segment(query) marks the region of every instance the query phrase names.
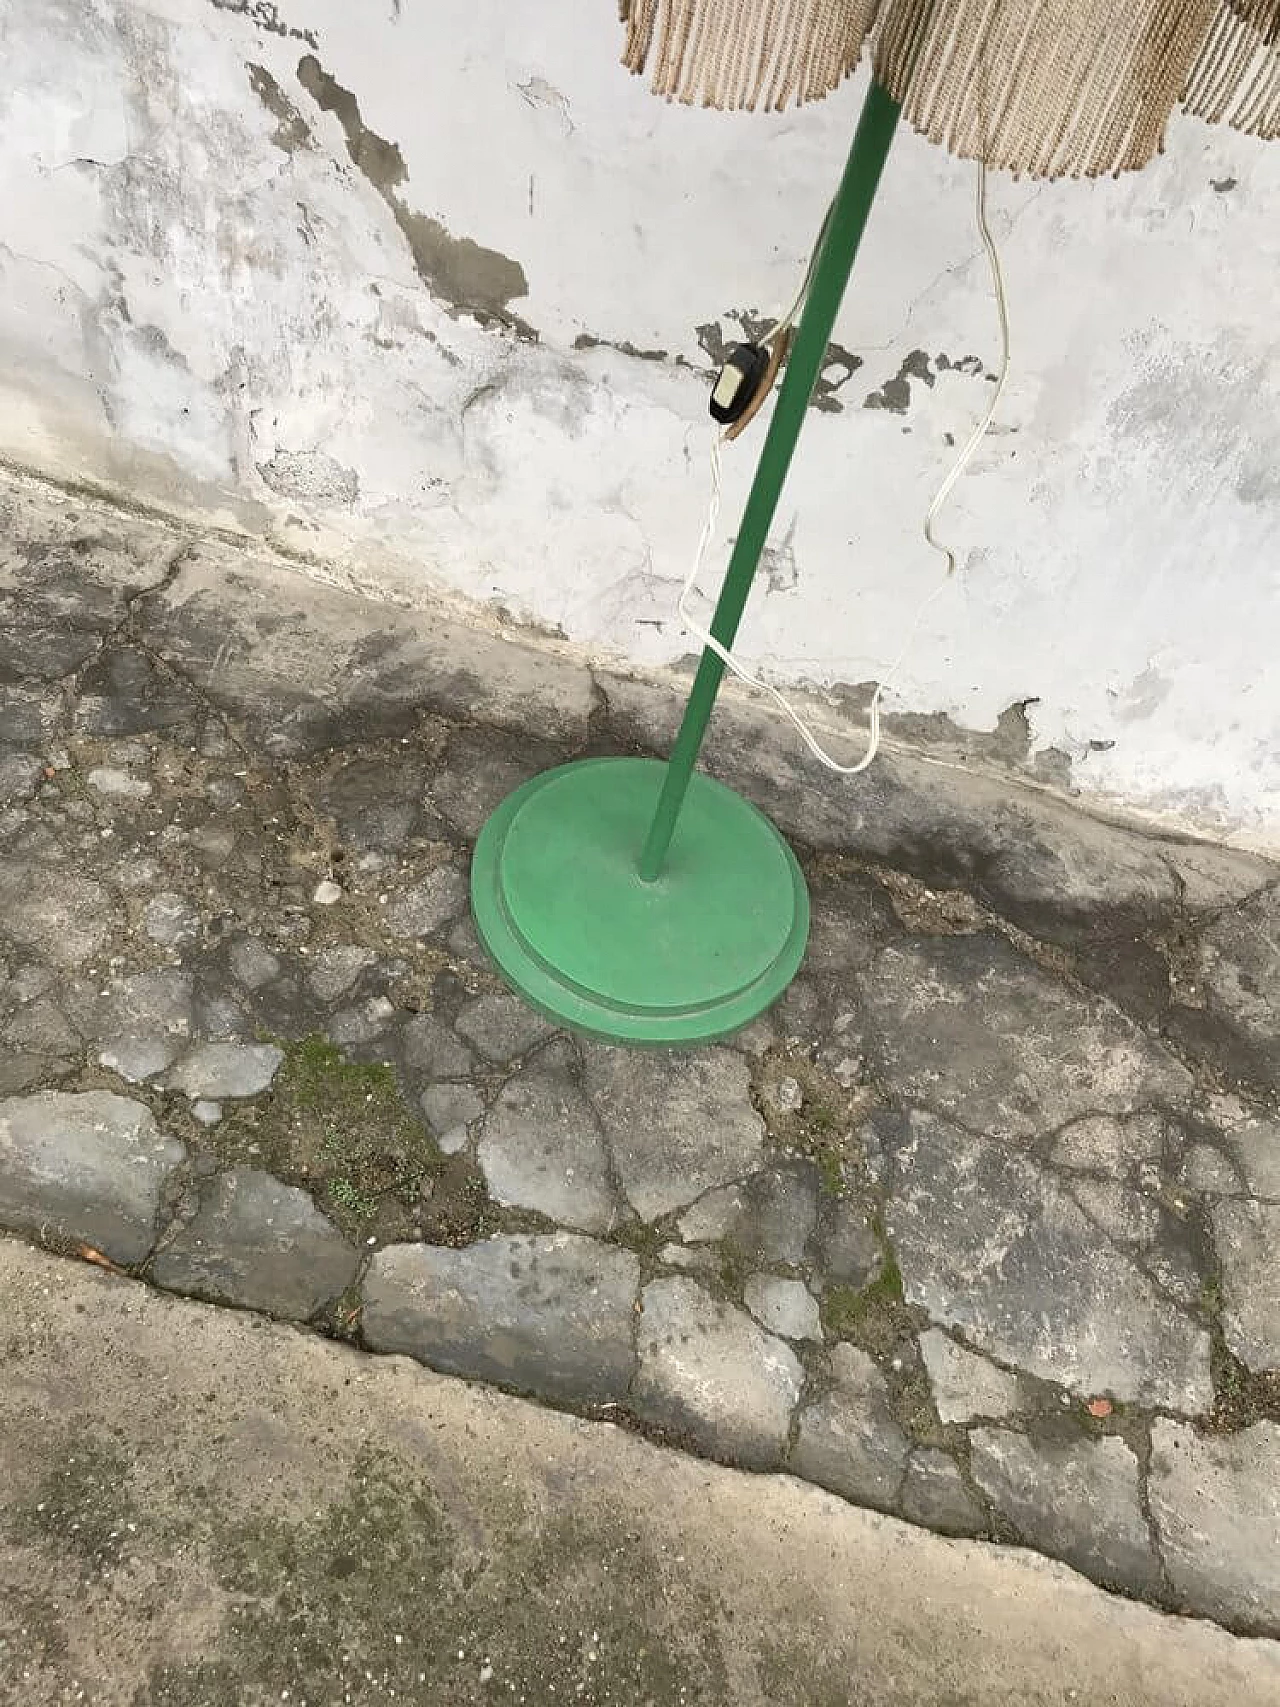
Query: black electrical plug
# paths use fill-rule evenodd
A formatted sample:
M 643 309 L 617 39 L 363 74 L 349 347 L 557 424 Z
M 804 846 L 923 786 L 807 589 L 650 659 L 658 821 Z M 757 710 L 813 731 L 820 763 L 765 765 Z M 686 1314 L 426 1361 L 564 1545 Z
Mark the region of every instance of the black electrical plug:
M 732 347 L 716 378 L 709 401 L 710 415 L 720 424 L 731 425 L 741 417 L 753 401 L 765 380 L 770 358 L 767 347 L 752 343 L 741 343 Z

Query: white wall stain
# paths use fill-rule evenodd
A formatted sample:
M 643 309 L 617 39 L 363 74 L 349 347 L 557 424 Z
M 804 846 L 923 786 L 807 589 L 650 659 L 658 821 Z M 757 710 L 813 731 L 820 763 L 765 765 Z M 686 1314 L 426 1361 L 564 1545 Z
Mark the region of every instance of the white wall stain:
M 197 0 L 0 0 L 7 77 L 0 98 L 0 454 L 59 477 L 95 479 L 206 519 L 265 533 L 401 600 L 446 587 L 555 629 L 598 653 L 659 665 L 690 652 L 672 611 L 706 505 L 705 329 L 775 312 L 790 299 L 857 116 L 857 89 L 800 113 L 751 120 L 659 105 L 620 69 L 614 9 L 577 0 L 448 0 L 395 10 L 307 0 L 262 7 Z M 992 216 L 1009 277 L 1015 369 L 1001 417 L 941 524 L 962 569 L 921 627 L 890 707 L 990 732 L 1008 706 L 1027 701 L 1032 775 L 1071 760 L 1074 787 L 1179 824 L 1280 852 L 1280 319 L 1280 150 L 1185 120 L 1148 172 L 1080 186 L 991 181 Z M 988 398 L 998 347 L 989 283 L 972 222 L 973 170 L 905 133 L 895 147 L 838 328 L 827 408 L 811 411 L 773 538 L 773 586 L 752 600 L 742 648 L 779 678 L 838 690 L 868 680 L 893 657 L 941 566 L 919 537 L 924 504 Z M 538 343 L 432 298 L 390 204 L 353 159 L 342 124 L 298 79 L 305 54 L 358 103 L 361 124 L 403 156 L 402 211 L 519 264 L 529 289 L 511 305 Z M 707 585 L 725 560 L 761 430 L 728 454 L 723 537 L 708 558 Z

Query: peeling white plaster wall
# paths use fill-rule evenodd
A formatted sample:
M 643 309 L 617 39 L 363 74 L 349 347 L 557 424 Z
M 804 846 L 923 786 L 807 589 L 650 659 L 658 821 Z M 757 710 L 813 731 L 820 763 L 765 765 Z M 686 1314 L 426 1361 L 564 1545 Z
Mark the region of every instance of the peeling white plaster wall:
M 734 309 L 769 315 L 788 300 L 841 163 L 861 89 L 785 118 L 734 118 L 662 106 L 621 70 L 613 0 L 0 0 L 0 455 L 59 477 L 89 479 L 316 554 L 353 582 L 410 600 L 442 585 L 560 631 L 594 651 L 657 664 L 689 653 L 672 608 L 705 505 L 705 326 L 735 336 Z M 1203 832 L 1280 851 L 1280 148 L 1180 120 L 1164 158 L 1143 174 L 1089 185 L 991 184 L 991 205 L 1011 290 L 1015 368 L 1002 416 L 944 521 L 962 570 L 922 623 L 891 706 L 930 717 L 907 732 L 991 731 L 1010 706 L 993 749 L 1039 776 Z M 865 682 L 892 658 L 939 567 L 918 536 L 926 499 L 987 398 L 998 345 L 988 279 L 972 224 L 973 171 L 905 133 L 895 149 L 836 337 L 858 366 L 831 368 L 829 407 L 812 410 L 742 646 L 783 680 L 838 687 Z M 725 514 L 731 531 L 759 431 L 731 459 Z M 527 288 L 507 309 L 537 340 L 493 320 L 494 298 L 522 269 Z M 864 405 L 893 381 L 903 411 Z

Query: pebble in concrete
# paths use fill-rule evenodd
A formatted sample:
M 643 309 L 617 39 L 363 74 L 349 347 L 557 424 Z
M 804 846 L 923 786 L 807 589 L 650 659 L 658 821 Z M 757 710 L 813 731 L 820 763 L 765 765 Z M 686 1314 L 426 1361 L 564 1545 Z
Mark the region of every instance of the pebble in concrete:
M 407 1022 L 401 1031 L 399 1051 L 406 1075 L 412 1084 L 423 1086 L 428 1081 L 465 1078 L 473 1067 L 472 1052 L 433 1014 L 419 1014 Z
M 18 1009 L 16 1013 L 0 1024 L 0 1038 L 16 1047 L 50 1055 L 78 1053 L 81 1045 L 79 1036 L 60 1007 L 51 998 L 41 997 Z
M 1228 1347 L 1253 1371 L 1280 1369 L 1280 1204 L 1226 1201 L 1212 1205 L 1211 1220 L 1221 1271 L 1223 1298 L 1222 1323 Z
M 327 1002 L 336 1000 L 352 987 L 364 969 L 373 963 L 375 957 L 372 951 L 359 945 L 346 944 L 332 946 L 323 950 L 314 957 L 308 976 L 311 987 L 319 999 Z
M 784 1112 L 795 1112 L 801 1108 L 803 1100 L 803 1091 L 797 1079 L 786 1075 L 777 1082 L 772 1091 L 772 1101 L 777 1108 Z
M 22 799 L 34 793 L 43 768 L 39 758 L 33 755 L 0 752 L 0 806 Z
M 1157 1418 L 1152 1431 L 1152 1453 L 1148 1483 L 1150 1506 L 1169 1580 L 1190 1611 L 1226 1622 L 1243 1631 L 1276 1636 L 1280 1628 L 1280 1424 L 1260 1421 L 1230 1437 L 1201 1436 L 1190 1425 Z
M 191 832 L 190 841 L 191 847 L 203 864 L 217 871 L 226 864 L 236 847 L 236 837 L 230 829 L 222 825 L 212 823 L 198 827 Z
M 383 1036 L 389 1028 L 396 1011 L 390 1000 L 383 995 L 374 995 L 355 1005 L 342 1009 L 333 1015 L 325 1029 L 327 1037 L 335 1044 L 345 1046 L 369 1044 Z
M 634 1254 L 579 1235 L 561 1233 L 547 1237 L 498 1236 L 460 1250 L 414 1245 L 392 1246 L 375 1254 L 364 1287 L 363 1333 L 375 1350 L 405 1352 L 446 1373 L 493 1381 L 561 1403 L 598 1404 L 624 1400 L 635 1365 L 634 1330 L 640 1266 Z
M 842 1342 L 833 1347 L 831 1354 L 832 1384 L 827 1394 L 803 1410 L 789 1466 L 799 1474 L 857 1502 L 883 1510 L 890 1509 L 896 1501 L 906 1468 L 909 1444 L 893 1412 L 885 1379 L 872 1358 L 864 1350 Z
M 95 767 L 89 771 L 85 779 L 88 786 L 98 793 L 117 800 L 144 800 L 152 794 L 152 785 L 145 780 L 133 777 L 125 771 L 109 767 Z
M 673 1071 L 670 1056 L 584 1044 L 584 1086 L 600 1116 L 625 1194 L 641 1218 L 648 1221 L 686 1206 L 710 1189 L 744 1178 L 758 1169 L 763 1161 L 764 1127 L 751 1101 L 747 1062 L 725 1049 L 681 1056 L 679 1071 Z
M 1236 1196 L 1243 1190 L 1239 1173 L 1227 1154 L 1209 1144 L 1199 1142 L 1190 1148 L 1184 1158 L 1178 1174 L 1178 1184 L 1189 1191 L 1218 1196 Z
M 1190 1074 L 1107 1002 L 1073 993 L 1016 952 L 1002 937 L 984 934 L 933 939 L 924 944 L 886 949 L 862 978 L 882 1070 L 905 1099 L 952 1117 L 969 1130 L 1007 1138 L 1027 1138 L 1089 1113 L 1124 1114 L 1157 1102 L 1183 1102 L 1191 1092 Z
M 446 940 L 449 951 L 455 960 L 488 971 L 492 969 L 492 963 L 477 934 L 473 920 L 469 913 L 463 915 L 451 929 Z
M 419 1104 L 441 1151 L 446 1154 L 454 1154 L 464 1148 L 468 1139 L 468 1125 L 484 1112 L 484 1102 L 476 1091 L 465 1085 L 443 1083 L 426 1088 L 420 1097 Z
M 147 1036 L 157 1032 L 182 1037 L 190 1035 L 194 1013 L 194 991 L 192 974 L 177 967 L 163 967 L 125 977 L 108 987 L 107 995 L 97 1004 L 99 1010 L 98 1035 L 105 1037 L 126 1036 Z
M 261 942 L 253 938 L 243 938 L 232 944 L 229 953 L 229 962 L 233 975 L 248 991 L 255 991 L 280 976 L 281 964 L 277 956 Z
M 344 761 L 317 789 L 317 803 L 336 819 L 342 837 L 354 850 L 398 851 L 407 842 L 421 813 L 421 799 L 427 784 L 427 772 L 421 763 L 402 747 L 387 754 L 367 751 Z
M 1200 982 L 1210 1011 L 1247 1050 L 1250 1067 L 1273 1088 L 1280 1088 L 1280 1052 L 1275 1045 L 1280 1032 L 1280 887 L 1272 886 L 1253 897 L 1240 907 L 1224 912 L 1204 934 L 1200 957 Z
M 485 994 L 463 1008 L 456 1022 L 456 1031 L 490 1061 L 505 1064 L 526 1053 L 553 1033 L 554 1027 L 516 996 L 504 991 Z
M 1141 1114 L 1125 1119 L 1102 1115 L 1090 1115 L 1072 1123 L 1059 1135 L 1054 1148 L 1055 1163 L 1066 1169 L 1124 1177 L 1134 1165 L 1159 1159 L 1163 1148 L 1167 1123 L 1160 1116 Z
M 98 881 L 50 866 L 31 865 L 9 858 L 0 869 L 0 912 L 6 934 L 17 944 L 70 972 L 87 964 L 101 948 L 113 926 L 114 909 L 106 891 Z
M 1242 1108 L 1229 1127 L 1229 1145 L 1250 1194 L 1260 1199 L 1280 1202 L 1280 1120 L 1257 1111 L 1249 1111 Z
M 633 1408 L 644 1419 L 691 1440 L 702 1450 L 758 1469 L 779 1464 L 785 1448 L 790 1417 L 802 1389 L 803 1371 L 790 1347 L 765 1332 L 743 1312 L 716 1299 L 691 1279 L 673 1278 L 656 1281 L 645 1288 L 638 1334 L 640 1361 L 632 1399 Z
M 1019 1394 L 1017 1379 L 988 1360 L 962 1347 L 941 1330 L 932 1327 L 919 1336 L 920 1351 L 932 1386 L 938 1415 L 943 1423 L 966 1423 L 977 1417 L 1002 1418 L 1018 1410 Z
M 903 1514 L 909 1521 L 947 1535 L 972 1536 L 983 1533 L 986 1527 L 986 1515 L 965 1484 L 956 1463 L 943 1452 L 932 1448 L 920 1448 L 911 1454 L 901 1496 Z
M 99 1055 L 100 1063 L 130 1083 L 141 1083 L 158 1075 L 167 1069 L 181 1052 L 182 1044 L 179 1039 L 157 1034 L 145 1036 L 116 1038 Z
M 1101 1584 L 1146 1596 L 1159 1586 L 1159 1570 L 1140 1502 L 1138 1462 L 1128 1445 L 1116 1436 L 1062 1443 L 1032 1440 L 1011 1430 L 977 1429 L 969 1435 L 973 1478 L 1029 1544 L 1054 1553 Z
M 269 1087 L 284 1058 L 281 1050 L 273 1045 L 249 1045 L 233 1043 L 208 1043 L 198 1045 L 186 1053 L 169 1075 L 168 1085 L 194 1099 L 245 1098 L 255 1096 Z
M 302 1190 L 284 1185 L 263 1171 L 236 1168 L 202 1183 L 197 1213 L 156 1255 L 151 1269 L 159 1285 L 216 1302 L 260 1310 L 288 1319 L 305 1320 L 345 1291 L 355 1278 L 358 1255 Z
M 744 1262 L 801 1266 L 817 1217 L 820 1192 L 818 1169 L 807 1160 L 797 1160 L 763 1170 L 742 1183 L 707 1193 L 680 1218 L 682 1237 L 695 1242 L 729 1240 Z
M 606 1150 L 589 1103 L 564 1072 L 534 1067 L 517 1074 L 507 1083 L 487 1117 L 477 1154 L 492 1196 L 501 1204 L 538 1211 L 563 1224 L 587 1232 L 607 1232 L 614 1224 L 618 1212 Z
M 184 896 L 167 890 L 152 897 L 146 904 L 143 914 L 145 934 L 163 947 L 176 948 L 188 945 L 198 938 L 200 930 L 200 917 Z
M 849 1199 L 828 1197 L 821 1203 L 815 1239 L 814 1262 L 827 1284 L 861 1288 L 878 1274 L 882 1266 L 882 1254 L 865 1210 Z
M 753 1275 L 745 1282 L 744 1301 L 749 1311 L 766 1330 L 790 1340 L 821 1340 L 822 1334 L 818 1304 L 803 1282 L 766 1275 Z
M 162 1188 L 169 1174 L 185 1159 L 184 1146 L 159 1131 L 152 1115 L 143 1105 L 107 1092 L 73 1093 L 47 1092 L 0 1102 L 0 1226 L 88 1244 L 120 1264 L 141 1262 L 155 1241 Z
M 252 1034 L 252 1028 L 244 1010 L 232 996 L 218 991 L 204 990 L 197 994 L 193 1019 L 193 1033 L 211 1042 L 239 1041 Z
M 429 936 L 456 917 L 466 904 L 467 886 L 463 873 L 454 867 L 445 865 L 437 868 L 408 890 L 390 900 L 381 915 L 386 929 L 400 937 L 419 938 Z
M 1105 1392 L 1121 1399 L 1196 1414 L 1207 1409 L 1212 1397 L 1207 1332 L 1189 1313 L 1174 1306 L 1129 1256 L 1111 1246 L 1057 1180 L 1034 1160 L 919 1112 L 908 1117 L 897 1156 L 899 1182 L 887 1206 L 886 1225 L 900 1262 L 907 1301 L 962 1329 L 972 1341 L 1011 1363 L 1086 1396 Z

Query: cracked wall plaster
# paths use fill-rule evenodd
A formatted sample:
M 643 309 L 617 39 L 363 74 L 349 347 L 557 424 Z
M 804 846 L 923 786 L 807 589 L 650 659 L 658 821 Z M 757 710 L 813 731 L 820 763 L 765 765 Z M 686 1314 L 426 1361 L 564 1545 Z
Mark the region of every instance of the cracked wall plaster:
M 351 160 L 387 204 L 410 249 L 416 270 L 434 296 L 461 312 L 501 324 L 531 339 L 537 334 L 508 308 L 511 300 L 528 294 L 528 281 L 520 263 L 471 239 L 454 237 L 440 221 L 410 208 L 401 189 L 409 175 L 400 147 L 373 132 L 363 123 L 357 98 L 325 70 L 313 53 L 299 60 L 297 78 L 323 112 L 332 112 L 341 126 Z
M 305 120 L 266 68 L 251 63 L 247 68 L 251 86 L 254 92 L 277 121 L 277 126 L 271 138 L 273 144 L 287 154 L 292 154 L 296 148 L 312 145 L 312 134 Z
M 10 20 L 0 165 L 0 455 L 63 479 L 91 480 L 207 522 L 253 531 L 399 601 L 451 590 L 609 656 L 651 667 L 688 657 L 673 605 L 707 502 L 706 373 L 727 342 L 761 327 L 790 300 L 844 154 L 858 90 L 782 120 L 733 118 L 656 104 L 617 64 L 618 30 L 608 7 L 439 0 L 431 7 L 352 7 L 339 0 L 33 0 Z M 923 619 L 888 702 L 892 728 L 955 756 L 1011 765 L 1043 783 L 1262 847 L 1280 849 L 1280 682 L 1272 665 L 1280 622 L 1280 346 L 1272 307 L 1280 244 L 1280 150 L 1187 121 L 1148 172 L 1089 185 L 990 184 L 990 213 L 1009 281 L 1015 366 L 1000 417 L 940 524 L 960 570 Z M 985 259 L 972 222 L 973 168 L 902 134 L 842 310 L 741 644 L 777 678 L 830 692 L 859 747 L 868 684 L 894 657 L 944 565 L 919 537 L 924 505 L 987 402 L 999 347 Z M 703 573 L 710 590 L 732 542 L 761 429 L 727 453 L 722 524 Z M 1000 719 L 1014 706 L 1026 722 L 1013 754 Z
M 279 36 L 302 41 L 313 48 L 317 45 L 315 34 L 308 29 L 287 23 L 281 17 L 279 7 L 270 0 L 207 0 L 214 8 L 246 18 L 259 29 Z

